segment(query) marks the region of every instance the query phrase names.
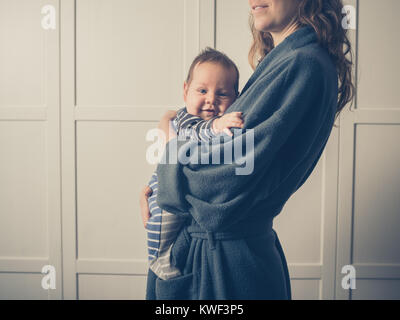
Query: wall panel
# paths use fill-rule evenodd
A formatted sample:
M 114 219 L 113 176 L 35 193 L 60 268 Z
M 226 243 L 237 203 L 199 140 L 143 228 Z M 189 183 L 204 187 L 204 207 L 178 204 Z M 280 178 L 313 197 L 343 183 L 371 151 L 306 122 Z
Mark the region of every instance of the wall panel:
M 39 273 L 12 273 L 2 272 L 0 275 L 0 300 L 46 300 L 49 298 L 49 294 L 51 290 L 43 290 L 40 284 L 42 279 L 43 275 Z
M 146 233 L 143 227 L 137 205 L 137 198 L 142 186 L 140 180 L 150 177 L 155 166 L 149 166 L 146 162 L 146 132 L 156 126 L 156 122 L 138 122 L 128 121 L 124 122 L 108 121 L 77 121 L 77 232 L 78 254 L 79 259 L 93 259 L 97 258 L 118 259 L 146 259 L 147 251 Z
M 396 263 L 400 265 L 400 252 L 398 246 L 400 239 L 398 228 L 400 224 L 400 200 L 399 196 L 400 184 L 400 175 L 393 174 L 400 162 L 400 148 L 397 140 L 400 135 L 400 125 L 370 125 L 364 124 L 356 126 L 355 137 L 356 144 L 355 153 L 355 163 L 353 237 L 353 262 L 359 264 L 373 263 L 392 264 Z
M 398 89 L 398 75 L 400 72 L 400 67 L 397 53 L 400 48 L 400 41 L 398 35 L 399 24 L 398 17 L 398 13 L 400 9 L 400 2 L 395 0 L 386 0 L 378 2 L 371 0 L 361 0 L 359 7 L 359 33 L 358 50 L 361 54 L 358 55 L 359 64 L 358 75 L 358 99 L 357 108 L 381 109 L 390 108 L 399 108 L 400 93 Z
M 181 102 L 183 63 L 184 0 L 163 1 L 159 0 L 153 1 L 150 6 L 147 2 L 120 0 L 113 1 L 101 0 L 81 0 L 76 2 L 76 106 L 92 105 L 96 106 L 119 105 L 139 106 L 158 105 L 174 105 Z
M 108 275 L 79 274 L 78 279 L 78 285 L 79 291 L 78 298 L 81 300 L 143 300 L 145 297 L 146 277 L 142 276 Z

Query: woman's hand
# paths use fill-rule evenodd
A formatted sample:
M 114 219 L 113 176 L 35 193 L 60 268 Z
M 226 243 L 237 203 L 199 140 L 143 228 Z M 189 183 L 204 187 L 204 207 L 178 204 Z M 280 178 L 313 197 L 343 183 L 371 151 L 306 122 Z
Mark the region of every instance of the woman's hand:
M 170 120 L 174 119 L 177 115 L 177 111 L 173 110 L 168 110 L 163 116 L 163 118 Z
M 158 125 L 158 129 L 160 129 L 164 134 L 166 139 L 165 142 L 166 143 L 168 142 L 175 137 L 176 137 L 176 135 L 172 129 L 170 127 L 170 121 L 172 121 L 176 116 L 178 111 L 170 110 L 166 112 L 161 119 Z
M 140 196 L 140 200 L 141 214 L 144 227 L 146 227 L 147 222 L 150 217 L 150 213 L 148 203 L 148 197 L 150 197 L 153 191 L 149 186 L 145 186 L 141 192 Z
M 231 112 L 233 113 L 228 113 L 219 118 L 215 119 L 213 122 L 213 130 L 217 133 L 224 132 L 231 136 L 233 135 L 229 128 L 236 127 L 243 128 L 244 124 L 242 117 L 243 112 Z

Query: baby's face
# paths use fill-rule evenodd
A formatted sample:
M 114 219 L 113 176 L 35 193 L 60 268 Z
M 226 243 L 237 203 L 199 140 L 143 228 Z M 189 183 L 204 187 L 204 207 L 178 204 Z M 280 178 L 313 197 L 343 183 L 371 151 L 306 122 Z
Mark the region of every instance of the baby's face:
M 236 73 L 233 68 L 228 69 L 216 63 L 208 62 L 203 62 L 205 63 L 197 64 L 193 70 L 192 77 L 190 84 L 184 83 L 184 99 L 188 113 L 198 116 L 205 120 L 208 120 L 216 116 L 221 116 L 236 99 L 236 95 L 234 87 L 236 80 Z

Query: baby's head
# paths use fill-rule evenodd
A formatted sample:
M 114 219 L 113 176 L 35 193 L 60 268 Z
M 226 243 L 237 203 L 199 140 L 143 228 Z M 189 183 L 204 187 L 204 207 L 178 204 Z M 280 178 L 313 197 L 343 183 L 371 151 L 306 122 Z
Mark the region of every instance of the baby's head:
M 201 117 L 203 119 L 208 120 L 216 116 L 221 116 L 235 100 L 238 95 L 239 71 L 233 61 L 224 54 L 216 50 L 209 48 L 205 48 L 194 60 L 191 65 L 187 79 L 184 84 L 184 99 L 188 113 Z

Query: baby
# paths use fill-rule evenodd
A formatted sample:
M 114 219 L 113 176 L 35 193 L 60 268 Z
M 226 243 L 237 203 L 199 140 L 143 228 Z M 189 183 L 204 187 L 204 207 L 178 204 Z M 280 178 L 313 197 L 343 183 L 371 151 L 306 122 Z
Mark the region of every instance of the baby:
M 241 117 L 241 112 L 234 112 L 223 115 L 230 105 L 234 102 L 238 95 L 239 72 L 235 64 L 224 54 L 211 48 L 207 48 L 192 61 L 187 79 L 184 84 L 184 99 L 186 106 L 178 111 L 168 111 L 160 121 L 159 128 L 168 136 L 170 122 L 178 135 L 183 135 L 187 138 L 203 141 L 208 141 L 214 136 L 222 132 L 232 136 L 229 128 L 238 127 L 243 127 L 243 121 Z M 170 253 L 174 242 L 183 222 L 182 218 L 174 214 L 169 213 L 159 208 L 156 201 L 157 197 L 157 176 L 155 172 L 149 183 L 152 193 L 148 200 L 148 204 L 150 212 L 150 217 L 146 225 L 148 237 L 148 249 L 150 268 L 159 278 L 165 280 L 181 275 L 180 271 L 171 264 Z

